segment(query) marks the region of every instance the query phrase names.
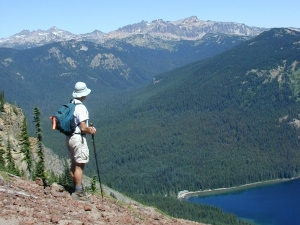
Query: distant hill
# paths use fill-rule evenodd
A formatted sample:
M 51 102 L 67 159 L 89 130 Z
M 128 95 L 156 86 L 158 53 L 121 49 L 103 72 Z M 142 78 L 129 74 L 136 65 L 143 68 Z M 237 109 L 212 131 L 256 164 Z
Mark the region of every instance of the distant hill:
M 298 176 L 300 171 L 299 132 L 298 127 L 300 107 L 299 101 L 300 47 L 300 32 L 288 29 L 272 29 L 221 54 L 209 59 L 182 67 L 155 77 L 152 84 L 136 93 L 128 96 L 128 101 L 114 102 L 93 114 L 101 131 L 99 144 L 101 153 L 101 164 L 104 181 L 117 189 L 141 198 L 146 194 L 174 195 L 183 189 L 192 191 L 233 186 L 266 180 Z
M 5 48 L 0 48 L 0 90 L 4 90 L 7 100 L 19 104 L 24 110 L 28 116 L 35 105 L 39 106 L 42 113 L 50 113 L 58 104 L 62 104 L 70 99 L 75 84 L 78 80 L 85 81 L 93 91 L 93 104 L 112 95 L 112 93 L 146 84 L 152 81 L 153 76 L 180 66 L 216 55 L 235 46 L 248 39 L 248 37 L 236 36 L 232 36 L 221 34 L 208 34 L 199 41 L 163 41 L 159 39 L 148 37 L 157 48 L 142 47 L 138 45 L 129 44 L 125 41 L 119 40 L 109 40 L 105 45 L 97 44 L 91 42 L 71 41 L 53 43 L 39 47 L 24 50 L 20 50 Z M 135 36 L 135 40 L 138 41 L 139 36 Z

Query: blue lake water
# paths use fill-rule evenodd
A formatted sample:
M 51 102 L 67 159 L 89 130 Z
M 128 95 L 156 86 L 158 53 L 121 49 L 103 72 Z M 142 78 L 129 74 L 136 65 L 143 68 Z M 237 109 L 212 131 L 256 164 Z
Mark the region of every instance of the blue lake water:
M 199 204 L 207 204 L 222 208 L 223 211 L 235 214 L 240 218 L 261 225 L 300 225 L 300 179 L 296 179 L 288 181 L 237 191 L 234 191 L 229 193 L 217 195 L 200 197 L 189 197 L 186 201 Z

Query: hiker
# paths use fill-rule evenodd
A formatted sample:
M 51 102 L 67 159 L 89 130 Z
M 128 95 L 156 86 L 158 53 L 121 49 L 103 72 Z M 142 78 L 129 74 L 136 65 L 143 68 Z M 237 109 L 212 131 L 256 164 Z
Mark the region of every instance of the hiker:
M 86 134 L 92 134 L 92 135 L 96 133 L 96 127 L 88 127 L 89 114 L 87 109 L 82 103 L 86 98 L 86 96 L 92 91 L 85 86 L 87 85 L 83 82 L 77 82 L 75 85 L 75 89 L 72 95 L 74 99 L 72 99 L 72 103 L 76 104 L 74 112 L 74 116 L 75 124 L 78 124 L 73 134 L 66 136 L 66 144 L 68 148 L 71 161 L 71 169 L 70 174 L 72 178 L 75 190 L 72 196 L 75 200 L 88 201 L 89 199 L 84 191 L 82 183 L 83 173 L 84 168 L 85 164 L 89 162 L 89 151 L 86 140 Z

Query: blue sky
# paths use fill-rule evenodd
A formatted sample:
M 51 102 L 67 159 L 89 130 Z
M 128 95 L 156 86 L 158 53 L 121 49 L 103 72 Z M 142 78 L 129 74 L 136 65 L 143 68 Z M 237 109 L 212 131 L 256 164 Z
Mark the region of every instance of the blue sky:
M 70 32 L 76 34 L 90 33 L 96 29 L 106 33 L 112 31 L 129 24 L 137 23 L 143 20 L 150 22 L 157 19 L 162 19 L 165 21 L 174 21 L 186 18 L 192 16 L 196 16 L 201 20 L 209 20 L 223 22 L 232 22 L 243 23 L 250 26 L 269 28 L 278 27 L 293 27 L 300 28 L 300 19 L 299 14 L 300 4 L 300 0 L 150 0 L 54 0 L 0 0 L 0 38 L 5 38 L 20 32 L 25 29 L 32 31 L 40 29 L 47 30 L 53 26 Z

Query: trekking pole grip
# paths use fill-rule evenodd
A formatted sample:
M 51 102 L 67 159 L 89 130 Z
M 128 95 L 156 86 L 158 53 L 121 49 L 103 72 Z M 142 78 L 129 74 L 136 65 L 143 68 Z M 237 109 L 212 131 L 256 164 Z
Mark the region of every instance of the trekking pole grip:
M 90 123 L 90 127 L 93 127 L 93 123 Z M 94 137 L 94 134 L 92 134 L 92 137 Z

